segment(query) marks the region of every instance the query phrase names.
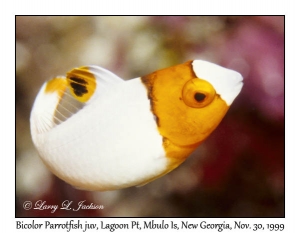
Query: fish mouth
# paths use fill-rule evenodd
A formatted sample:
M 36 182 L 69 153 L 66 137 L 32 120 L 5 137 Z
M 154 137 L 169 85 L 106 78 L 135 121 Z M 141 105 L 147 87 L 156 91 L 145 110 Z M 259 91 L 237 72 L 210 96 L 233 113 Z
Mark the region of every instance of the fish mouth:
M 235 89 L 238 89 L 239 91 L 237 95 L 239 94 L 244 84 L 243 79 L 241 79 L 236 85 Z
M 235 98 L 239 95 L 243 87 L 244 83 L 243 84 L 243 79 L 240 80 L 240 81 L 235 84 L 232 90 L 232 102 L 233 102 Z
M 218 93 L 221 97 L 226 103 L 229 107 L 235 99 L 239 94 L 241 91 L 244 84 L 243 82 L 243 78 L 242 77 L 238 79 L 236 79 L 229 85 L 226 86 L 228 87 L 223 87 L 223 93 Z

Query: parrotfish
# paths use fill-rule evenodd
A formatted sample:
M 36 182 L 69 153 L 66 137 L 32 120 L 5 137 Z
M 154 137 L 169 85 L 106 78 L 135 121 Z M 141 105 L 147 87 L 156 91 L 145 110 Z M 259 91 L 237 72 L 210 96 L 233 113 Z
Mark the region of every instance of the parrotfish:
M 75 68 L 70 71 L 64 76 L 58 76 L 45 83 L 41 88 L 35 100 L 30 117 L 31 133 L 34 144 L 41 158 L 48 168 L 57 176 L 66 182 L 80 189 L 104 191 L 144 185 L 168 173 L 180 165 L 213 131 L 218 125 L 241 90 L 243 85 L 243 77 L 237 72 L 206 61 L 194 60 L 181 64 L 159 70 L 144 76 L 125 81 L 106 69 L 94 65 Z

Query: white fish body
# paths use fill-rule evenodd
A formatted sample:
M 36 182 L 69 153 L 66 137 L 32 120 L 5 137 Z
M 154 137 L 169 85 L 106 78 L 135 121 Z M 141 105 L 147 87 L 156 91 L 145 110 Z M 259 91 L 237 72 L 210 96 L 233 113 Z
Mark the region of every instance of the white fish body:
M 161 91 L 157 79 L 161 71 L 140 78 L 124 81 L 105 69 L 94 66 L 77 68 L 68 73 L 67 78 L 61 77 L 51 80 L 43 85 L 35 101 L 31 115 L 31 130 L 33 141 L 42 159 L 52 172 L 65 181 L 78 188 L 89 190 L 111 190 L 145 184 L 167 173 L 180 165 L 193 150 L 209 135 L 222 119 L 231 103 L 240 91 L 242 87 L 242 77 L 236 72 L 209 63 L 208 67 L 201 61 L 190 62 L 192 68 L 201 65 L 208 70 L 212 66 L 229 80 L 217 88 L 223 92 L 217 95 L 225 96 L 225 100 L 221 100 L 214 94 L 208 105 L 213 105 L 216 100 L 216 106 L 222 106 L 218 117 L 209 117 L 208 130 L 202 124 L 187 126 L 179 122 L 191 117 L 199 108 L 186 106 L 183 86 L 171 88 L 174 81 L 170 77 L 170 86 L 162 86 Z M 176 93 L 176 98 L 164 107 L 164 102 L 172 93 Z M 186 83 L 199 78 L 196 77 L 188 77 L 182 82 Z M 176 125 L 170 127 L 168 124 L 178 117 L 179 124 L 174 121 Z M 161 80 L 165 79 L 162 85 L 169 80 L 163 77 L 168 70 L 164 69 Z M 196 126 L 200 136 L 194 137 Z M 203 112 L 207 106 L 201 107 L 201 116 Z M 185 134 L 189 135 L 189 129 L 192 136 L 187 138 Z M 182 111 L 187 111 L 187 115 L 183 116 Z M 159 96 L 166 91 L 167 96 Z M 216 82 L 212 77 L 209 82 Z M 188 70 L 186 66 L 181 68 Z M 179 113 L 175 114 L 178 108 Z

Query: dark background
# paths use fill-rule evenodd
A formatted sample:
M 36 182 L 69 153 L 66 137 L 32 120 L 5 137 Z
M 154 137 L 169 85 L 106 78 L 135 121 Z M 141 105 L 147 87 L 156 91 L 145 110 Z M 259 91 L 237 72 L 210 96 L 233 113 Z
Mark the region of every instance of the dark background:
M 235 16 L 177 17 L 173 16 L 131 17 L 33 17 L 17 16 L 16 21 L 16 217 L 39 216 L 49 217 L 60 216 L 82 217 L 86 216 L 197 217 L 284 217 L 284 16 Z M 145 186 L 138 188 L 134 187 L 122 190 L 107 192 L 86 192 L 75 189 L 51 174 L 41 162 L 31 140 L 29 125 L 29 116 L 34 99 L 41 85 L 48 79 L 58 75 L 63 75 L 73 67 L 91 64 L 95 64 L 110 70 L 119 76 L 128 79 L 147 74 L 158 69 L 181 63 L 193 59 L 204 59 L 238 71 L 244 76 L 244 88 L 219 126 L 205 142 L 177 169 L 165 176 Z M 53 205 L 60 205 L 65 199 L 76 203 L 86 200 L 86 204 L 92 203 L 105 206 L 103 210 L 84 210 L 76 211 L 57 210 L 54 214 L 47 210 L 23 210 L 24 201 L 34 202 L 41 200 Z

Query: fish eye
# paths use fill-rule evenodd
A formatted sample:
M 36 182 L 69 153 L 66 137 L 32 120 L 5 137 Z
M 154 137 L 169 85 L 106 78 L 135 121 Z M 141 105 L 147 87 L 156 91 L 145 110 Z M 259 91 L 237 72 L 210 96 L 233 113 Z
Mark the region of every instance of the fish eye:
M 196 78 L 189 80 L 184 86 L 182 92 L 182 98 L 185 104 L 190 107 L 195 108 L 200 108 L 204 107 L 208 105 L 212 102 L 214 98 L 216 93 L 215 90 L 212 85 L 208 82 L 202 79 Z
M 206 97 L 206 95 L 202 93 L 198 92 L 196 92 L 194 96 L 194 99 L 198 102 L 199 102 L 203 101 Z

